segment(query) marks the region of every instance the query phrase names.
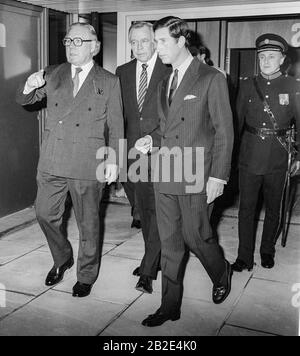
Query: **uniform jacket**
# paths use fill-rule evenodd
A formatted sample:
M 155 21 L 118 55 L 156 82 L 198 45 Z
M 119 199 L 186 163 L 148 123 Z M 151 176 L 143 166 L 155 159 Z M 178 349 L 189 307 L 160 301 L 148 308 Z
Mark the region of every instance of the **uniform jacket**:
M 277 171 L 287 170 L 287 152 L 274 136 L 263 139 L 245 130 L 242 135 L 239 160 L 239 164 L 240 168 L 245 169 L 251 173 L 260 175 L 273 173 Z M 289 128 L 294 120 L 299 130 L 300 124 L 300 83 L 292 77 L 286 75 L 282 75 L 269 81 L 260 75 L 257 78 L 259 88 L 266 99 L 275 117 L 277 123 L 280 129 Z M 237 114 L 239 121 L 239 129 L 241 134 L 245 122 L 250 126 L 257 128 L 274 128 L 268 115 L 264 110 L 263 104 L 257 93 L 253 82 L 253 78 L 247 78 L 241 82 L 237 103 Z M 300 159 L 299 153 L 297 159 Z
M 123 137 L 123 121 L 120 85 L 117 77 L 95 64 L 87 76 L 75 98 L 73 98 L 73 85 L 71 75 L 71 66 L 68 62 L 57 66 L 53 66 L 45 68 L 45 77 L 46 83 L 43 87 L 36 90 L 27 95 L 23 94 L 24 85 L 19 89 L 16 101 L 23 105 L 32 104 L 47 96 L 47 114 L 40 155 L 38 170 L 57 176 L 79 179 L 96 180 L 96 169 L 100 162 L 96 157 L 97 150 L 105 144 L 104 132 L 107 128 L 109 133 L 108 145 L 114 149 L 118 156 L 118 139 Z
M 171 73 L 171 68 L 163 64 L 159 58 L 157 58 L 148 87 L 141 114 L 139 113 L 137 100 L 136 75 L 136 70 L 137 60 L 135 59 L 130 62 L 118 67 L 116 73 L 120 79 L 124 110 L 124 116 L 126 128 L 125 129 L 126 137 L 128 141 L 128 149 L 134 147 L 136 140 L 155 131 L 159 127 L 159 122 L 157 110 L 157 87 L 159 82 L 167 75 Z M 154 134 L 154 139 L 156 144 L 160 142 L 160 136 Z
M 203 162 L 197 158 L 201 169 L 201 173 L 203 183 L 200 191 L 194 191 L 190 193 L 204 193 L 208 177 L 213 177 L 228 181 L 230 172 L 233 141 L 233 131 L 232 114 L 229 102 L 228 89 L 224 75 L 217 70 L 205 64 L 194 58 L 187 70 L 177 90 L 169 108 L 167 95 L 169 77 L 162 81 L 159 86 L 158 101 L 158 111 L 160 122 L 161 145 L 160 152 L 164 158 L 163 148 L 170 149 L 178 147 L 182 153 L 186 147 L 193 149 L 193 155 L 185 156 L 182 168 L 182 181 L 178 182 L 173 173 L 175 168 L 171 162 L 171 177 L 170 182 L 163 182 L 160 177 L 156 187 L 161 193 L 179 195 L 189 194 L 186 187 L 192 185 L 185 177 L 184 164 L 195 172 L 196 162 L 195 149 L 200 148 L 204 149 Z M 166 164 L 166 160 L 162 165 L 158 164 L 159 172 Z

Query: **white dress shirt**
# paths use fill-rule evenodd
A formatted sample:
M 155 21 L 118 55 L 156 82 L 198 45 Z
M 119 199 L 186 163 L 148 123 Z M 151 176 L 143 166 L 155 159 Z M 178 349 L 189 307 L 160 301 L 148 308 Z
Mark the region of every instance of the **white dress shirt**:
M 74 66 L 72 63 L 71 68 L 71 73 L 72 79 L 75 75 L 75 72 L 77 67 L 79 67 L 83 70 L 79 73 L 79 81 L 78 92 L 81 87 L 83 83 L 87 77 L 90 71 L 94 65 L 94 61 L 92 60 L 86 64 L 82 66 Z
M 141 62 L 138 60 L 137 59 L 136 72 L 136 88 L 137 100 L 138 98 L 139 86 L 140 78 L 142 71 L 142 66 L 143 64 L 147 64 L 148 66 L 146 70 L 147 72 L 147 88 L 149 85 L 149 83 L 153 72 L 157 57 L 157 53 L 155 52 L 149 61 L 145 63 Z

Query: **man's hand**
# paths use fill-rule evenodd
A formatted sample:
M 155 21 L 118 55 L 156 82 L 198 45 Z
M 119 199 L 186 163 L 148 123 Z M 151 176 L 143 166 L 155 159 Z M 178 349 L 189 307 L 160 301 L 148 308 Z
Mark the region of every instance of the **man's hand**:
M 300 167 L 300 161 L 294 161 L 291 167 L 291 176 L 293 176 L 299 171 Z
M 223 194 L 224 186 L 224 184 L 220 182 L 210 179 L 209 179 L 206 186 L 207 201 L 207 205 L 208 204 L 212 203 L 215 199 Z
M 108 185 L 117 180 L 118 174 L 118 166 L 114 164 L 107 164 L 105 168 L 105 180 L 108 184 Z
M 44 75 L 44 71 L 43 69 L 38 72 L 36 72 L 30 75 L 27 80 L 26 83 L 27 88 L 32 91 L 33 90 L 41 87 L 44 86 L 45 82 Z
M 136 149 L 144 154 L 147 154 L 150 150 L 151 152 L 152 146 L 152 140 L 151 136 L 148 135 L 141 138 L 136 141 L 135 146 Z

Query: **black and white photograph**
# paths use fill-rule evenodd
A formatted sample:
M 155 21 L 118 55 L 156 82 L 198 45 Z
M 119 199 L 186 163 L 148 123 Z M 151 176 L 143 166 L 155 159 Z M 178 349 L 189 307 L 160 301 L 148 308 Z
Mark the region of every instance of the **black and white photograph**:
M 0 0 L 0 336 L 98 336 L 93 343 L 85 344 L 85 351 L 128 353 L 169 351 L 199 352 L 203 347 L 200 336 L 300 336 L 300 1 L 272 0 Z M 83 345 L 77 340 L 74 349 Z

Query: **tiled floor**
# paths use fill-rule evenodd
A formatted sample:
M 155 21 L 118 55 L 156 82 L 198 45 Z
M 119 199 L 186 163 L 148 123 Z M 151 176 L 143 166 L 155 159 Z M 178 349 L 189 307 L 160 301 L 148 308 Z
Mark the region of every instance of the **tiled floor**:
M 34 219 L 34 210 L 28 209 L 0 220 L 0 335 L 43 335 L 160 336 L 164 335 L 175 336 L 229 335 L 242 336 L 298 335 L 299 317 L 299 309 L 292 305 L 295 284 L 300 282 L 300 217 L 294 217 L 289 232 L 287 246 L 283 248 L 278 240 L 275 267 L 271 270 L 266 270 L 261 267 L 258 252 L 255 257 L 256 265 L 252 272 L 234 273 L 232 280 L 232 290 L 226 301 L 220 305 L 213 304 L 211 300 L 211 282 L 199 261 L 192 254 L 187 265 L 184 283 L 184 294 L 181 318 L 174 322 L 169 321 L 159 327 L 148 328 L 141 325 L 142 319 L 160 306 L 161 276 L 153 283 L 154 291 L 152 295 L 143 294 L 134 289 L 137 279 L 132 274 L 133 269 L 138 266 L 143 254 L 143 242 L 141 232 L 131 228 L 130 206 L 120 198 L 107 205 L 105 218 L 104 241 L 102 253 L 103 257 L 99 276 L 90 296 L 81 299 L 72 297 L 71 290 L 76 281 L 76 266 L 66 273 L 62 282 L 51 288 L 44 286 L 45 277 L 53 262 L 48 247 L 40 229 Z M 218 226 L 218 233 L 226 258 L 232 263 L 235 259 L 237 248 L 237 227 L 236 210 L 226 211 Z M 78 231 L 72 215 L 68 228 L 68 234 L 76 256 L 78 245 Z M 258 225 L 257 252 L 262 225 L 261 220 Z

